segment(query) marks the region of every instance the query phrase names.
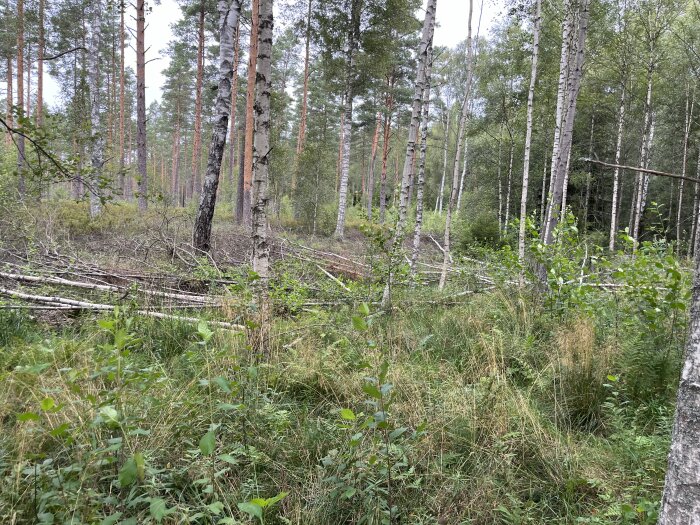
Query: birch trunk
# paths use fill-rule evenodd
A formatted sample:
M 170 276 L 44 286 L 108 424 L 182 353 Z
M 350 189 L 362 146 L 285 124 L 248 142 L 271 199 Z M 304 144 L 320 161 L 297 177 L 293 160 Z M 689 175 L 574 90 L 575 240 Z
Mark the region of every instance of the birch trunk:
M 449 108 L 445 109 L 443 124 L 444 135 L 443 148 L 443 167 L 438 196 L 436 202 L 435 211 L 441 215 L 443 208 L 443 199 L 445 183 L 447 171 L 448 152 L 449 140 L 449 131 L 450 121 Z
M 590 195 L 591 191 L 592 175 L 591 165 L 590 163 L 586 176 L 586 187 L 584 201 L 584 210 L 583 214 L 584 224 L 584 232 L 587 231 L 589 210 Z M 594 136 L 595 114 L 593 113 L 591 117 L 591 122 L 588 157 L 593 159 L 593 144 Z
M 503 230 L 507 235 L 510 219 L 510 205 L 512 189 L 512 179 L 514 160 L 514 155 L 515 143 L 514 138 L 510 129 L 508 129 L 510 138 L 509 159 L 507 182 L 505 205 L 505 209 L 504 226 Z
M 428 56 L 433 37 L 436 6 L 436 0 L 428 0 L 420 44 L 417 56 L 418 62 L 412 105 L 411 118 L 409 128 L 408 139 L 404 159 L 398 211 L 398 218 L 396 228 L 396 238 L 401 240 L 406 223 L 409 201 L 409 191 L 413 170 L 413 162 L 416 155 L 416 143 L 421 115 L 421 109 L 423 102 L 423 95 L 426 89 L 426 72 L 428 65 Z M 468 85 L 466 98 L 470 89 Z
M 451 224 L 452 216 L 456 202 L 459 180 L 459 168 L 461 155 L 461 151 L 467 120 L 469 104 L 470 92 L 472 81 L 473 56 L 472 41 L 472 28 L 473 0 L 469 0 L 469 7 L 467 37 L 467 75 L 465 97 L 462 104 L 457 136 L 455 162 L 453 170 L 453 175 L 452 186 L 446 214 L 446 220 L 444 234 L 443 257 L 443 261 L 439 283 L 439 290 L 444 289 L 451 257 L 450 249 L 451 235 Z
M 258 275 L 266 289 L 269 276 L 269 253 L 270 249 L 267 239 L 268 222 L 267 217 L 267 189 L 269 181 L 270 123 L 271 65 L 273 30 L 273 0 L 260 0 L 259 41 L 256 82 L 255 115 L 254 165 L 252 223 L 253 255 L 252 259 L 253 269 Z
M 694 91 L 691 103 L 690 98 L 690 83 L 686 84 L 686 104 L 685 111 L 684 136 L 682 162 L 681 175 L 685 178 L 687 170 L 687 161 L 689 137 L 694 108 Z M 681 222 L 684 187 L 684 179 L 679 179 L 679 191 L 677 208 L 676 227 L 676 249 L 677 255 L 680 255 L 681 229 Z
M 468 166 L 468 137 L 465 137 L 464 150 L 462 169 L 460 179 L 457 201 L 455 213 L 458 214 L 461 207 L 462 198 L 464 186 L 464 182 L 467 174 Z
M 647 89 L 644 107 L 644 125 L 642 139 L 640 146 L 640 166 L 644 168 L 648 167 L 648 161 L 653 133 L 653 123 L 651 103 L 652 101 L 653 79 L 654 68 L 653 51 L 652 47 L 652 54 L 647 69 Z M 638 242 L 641 217 L 644 212 L 646 201 L 645 191 L 645 186 L 648 187 L 648 176 L 641 172 L 638 172 L 635 185 L 636 191 L 635 202 L 631 232 L 631 235 L 635 241 L 635 247 Z
M 146 113 L 145 90 L 145 0 L 137 0 L 136 4 L 137 14 L 136 18 L 137 24 L 137 50 L 136 54 L 137 62 L 137 83 L 136 87 L 137 117 L 137 163 L 138 177 L 137 181 L 138 201 L 138 207 L 140 212 L 146 211 L 148 204 L 148 184 L 146 163 L 147 163 Z
M 580 7 L 578 34 L 575 49 L 576 54 L 573 63 L 573 69 L 570 73 L 567 83 L 567 93 L 566 98 L 567 106 L 563 116 L 560 138 L 557 150 L 556 162 L 552 172 L 552 193 L 548 207 L 547 218 L 544 227 L 544 244 L 551 244 L 553 240 L 553 234 L 559 219 L 564 192 L 564 186 L 567 179 L 567 170 L 571 147 L 577 100 L 583 73 L 583 65 L 585 50 L 585 42 L 588 28 L 589 0 L 583 0 Z
M 700 525 L 700 455 L 698 451 L 698 435 L 700 435 L 700 397 L 697 392 L 700 385 L 700 257 L 696 261 L 690 309 L 689 332 L 685 350 L 685 360 L 678 389 L 675 417 L 665 483 L 658 522 L 659 525 Z
M 533 27 L 533 48 L 531 64 L 531 73 L 527 104 L 526 127 L 526 132 L 524 148 L 523 169 L 520 211 L 520 220 L 518 238 L 518 260 L 522 268 L 524 268 L 525 250 L 525 240 L 527 216 L 527 207 L 529 180 L 529 172 L 531 148 L 533 124 L 533 106 L 537 75 L 537 69 L 539 53 L 539 36 L 542 17 L 541 12 L 541 0 L 537 0 L 535 16 Z M 524 285 L 524 272 L 521 271 L 520 278 L 520 285 Z
M 698 221 L 700 218 L 698 213 L 699 199 L 700 195 L 699 194 L 700 186 L 696 181 L 694 188 L 694 194 L 692 216 L 692 228 L 691 241 L 688 250 L 688 255 L 693 256 L 697 254 L 695 248 L 698 241 Z M 698 147 L 698 153 L 695 178 L 700 180 L 700 147 Z
M 349 175 L 351 139 L 353 112 L 354 88 L 355 50 L 359 33 L 361 5 L 361 0 L 351 0 L 350 5 L 348 38 L 345 63 L 344 121 L 342 127 L 343 132 L 338 197 L 338 213 L 334 237 L 341 240 L 344 235 Z
M 91 141 L 91 166 L 90 217 L 94 219 L 101 213 L 102 209 L 101 195 L 99 190 L 102 182 L 102 171 L 104 163 L 104 137 L 100 128 L 101 100 L 101 79 L 100 64 L 101 28 L 102 7 L 100 2 L 94 2 L 91 26 L 89 61 L 89 86 L 91 103 L 90 107 Z
M 402 173 L 397 222 L 390 257 L 397 260 L 403 243 L 410 198 L 410 189 L 416 155 L 416 143 L 426 91 L 429 91 L 427 84 L 427 75 L 429 68 L 429 57 L 431 49 L 435 24 L 436 0 L 428 0 L 423 26 L 421 39 L 417 55 L 418 60 L 412 105 L 411 117 Z M 393 260 L 383 294 L 382 305 L 386 307 L 391 301 L 391 289 L 393 278 L 393 266 L 399 262 Z M 469 96 L 469 86 L 467 86 L 466 102 Z M 472 44 L 469 39 L 468 45 Z
M 423 218 L 424 203 L 425 170 L 429 121 L 430 87 L 433 55 L 431 42 L 428 52 L 428 57 L 426 69 L 425 88 L 423 95 L 421 123 L 421 141 L 420 154 L 418 164 L 418 175 L 416 185 L 416 212 L 414 234 L 412 252 L 410 262 L 411 275 L 415 278 L 416 266 L 419 253 Z M 415 280 L 411 281 L 415 284 Z
M 620 169 L 616 167 L 613 176 L 613 189 L 612 198 L 611 221 L 609 240 L 609 251 L 612 252 L 615 250 L 615 244 L 617 229 L 618 205 L 620 182 Z M 625 113 L 625 106 L 626 90 L 624 82 L 621 88 L 620 103 L 618 114 L 618 124 L 616 145 L 615 158 L 615 164 L 620 165 L 623 137 Z
M 241 0 L 218 0 L 220 45 L 219 50 L 219 77 L 217 93 L 214 109 L 214 119 L 206 172 L 200 197 L 198 210 L 195 220 L 193 232 L 193 246 L 198 250 L 209 251 L 211 247 L 211 231 L 223 156 L 226 143 L 231 105 L 234 50 L 234 30 L 237 25 L 241 9 Z

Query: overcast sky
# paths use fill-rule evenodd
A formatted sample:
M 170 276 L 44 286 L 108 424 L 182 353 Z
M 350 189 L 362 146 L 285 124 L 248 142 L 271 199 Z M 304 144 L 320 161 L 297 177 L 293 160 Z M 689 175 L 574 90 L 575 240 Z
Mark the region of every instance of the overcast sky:
M 167 59 L 161 54 L 172 37 L 170 26 L 179 19 L 182 13 L 175 0 L 162 0 L 160 5 L 153 5 L 153 11 L 147 15 L 146 44 L 148 51 L 147 60 L 153 60 L 147 63 L 146 78 L 146 100 L 147 104 L 160 99 L 164 78 L 161 72 L 168 66 Z M 434 40 L 436 45 L 452 47 L 467 37 L 468 0 L 437 0 L 437 24 Z M 480 27 L 481 35 L 487 34 L 488 30 L 500 16 L 502 9 L 500 0 L 484 0 Z M 46 97 L 50 104 L 58 101 L 58 85 L 50 78 L 46 83 Z M 474 0 L 473 30 L 476 34 L 481 7 L 481 0 Z M 126 55 L 126 64 L 135 70 L 135 50 L 128 47 Z

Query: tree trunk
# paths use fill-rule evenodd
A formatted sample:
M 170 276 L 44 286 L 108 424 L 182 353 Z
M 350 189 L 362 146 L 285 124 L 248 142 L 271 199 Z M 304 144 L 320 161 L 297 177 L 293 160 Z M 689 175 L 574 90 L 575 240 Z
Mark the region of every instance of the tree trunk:
M 687 162 L 689 138 L 694 108 L 694 90 L 693 92 L 692 103 L 690 100 L 690 85 L 688 81 L 686 85 L 686 103 L 685 112 L 684 135 L 681 174 L 685 178 L 687 169 Z M 676 223 L 676 251 L 678 256 L 680 256 L 681 228 L 681 222 L 684 187 L 684 179 L 679 179 L 679 190 Z
M 647 90 L 644 107 L 644 125 L 642 139 L 640 146 L 640 167 L 647 168 L 648 166 L 651 144 L 653 139 L 653 130 L 654 126 L 651 107 L 652 97 L 654 65 L 653 52 L 653 47 L 647 69 Z M 641 218 L 644 212 L 646 200 L 646 187 L 648 187 L 648 175 L 638 171 L 635 187 L 635 205 L 633 209 L 633 215 L 632 228 L 630 229 L 631 235 L 635 242 L 635 248 L 638 242 L 640 232 L 639 230 Z
M 420 44 L 417 56 L 418 62 L 412 105 L 411 117 L 402 173 L 397 223 L 395 236 L 400 241 L 403 236 L 407 215 L 409 202 L 409 190 L 413 169 L 413 161 L 416 154 L 416 143 L 421 116 L 421 109 L 426 88 L 426 72 L 428 65 L 428 56 L 433 37 L 436 6 L 436 0 L 428 0 Z M 469 93 L 469 85 L 466 92 Z
M 204 68 L 205 20 L 205 5 L 203 0 L 199 8 L 198 31 L 197 60 L 197 73 L 195 89 L 194 124 L 194 132 L 191 165 L 191 174 L 190 183 L 187 193 L 190 198 L 199 192 L 200 188 L 200 167 L 202 136 L 202 92 Z
M 214 119 L 206 172 L 193 229 L 193 246 L 197 249 L 203 251 L 209 251 L 211 247 L 211 231 L 216 202 L 216 198 L 226 140 L 231 109 L 231 98 L 233 71 L 234 45 L 234 29 L 237 25 L 241 9 L 241 0 L 218 0 L 220 45 L 219 50 L 219 80 L 214 109 Z
M 254 117 L 254 113 L 253 109 L 255 97 L 256 67 L 258 55 L 259 6 L 260 0 L 252 0 L 252 14 L 249 49 L 247 80 L 246 105 L 246 111 L 245 158 L 243 159 L 244 167 L 243 194 L 243 223 L 246 227 L 250 227 L 252 219 L 251 214 L 251 195 L 253 168 Z
M 461 209 L 462 198 L 463 194 L 464 184 L 468 169 L 468 141 L 469 143 L 468 136 L 465 136 L 464 149 L 462 168 L 460 179 L 457 201 L 455 213 L 458 214 Z
M 234 52 L 233 75 L 231 95 L 231 109 L 230 128 L 228 140 L 229 142 L 229 162 L 228 166 L 229 174 L 229 179 L 231 187 L 231 195 L 233 195 L 234 189 L 236 182 L 234 174 L 236 141 L 237 137 L 236 132 L 236 124 L 237 106 L 236 102 L 238 87 L 238 72 L 240 60 L 240 15 L 235 30 L 235 45 Z
M 380 209 L 380 223 L 384 223 L 386 213 L 387 201 L 387 181 L 388 159 L 390 146 L 391 132 L 391 123 L 393 108 L 393 94 L 390 92 L 393 87 L 393 80 L 388 81 L 387 108 L 384 118 L 383 138 L 382 159 L 382 166 L 380 178 L 380 201 L 379 205 Z
M 611 222 L 609 240 L 609 251 L 612 252 L 615 250 L 615 242 L 617 230 L 617 225 L 620 179 L 620 168 L 615 168 L 613 178 L 612 208 L 611 211 Z M 621 88 L 620 103 L 618 114 L 618 123 L 615 158 L 615 164 L 619 165 L 621 158 L 622 145 L 624 128 L 625 108 L 626 89 L 624 82 Z
M 372 218 L 374 189 L 375 183 L 375 169 L 379 135 L 381 124 L 381 113 L 377 111 L 375 130 L 373 137 L 371 153 L 371 159 L 369 165 L 367 180 L 367 216 L 370 221 Z
M 449 108 L 446 108 L 444 113 L 443 124 L 444 137 L 443 146 L 443 167 L 441 180 L 439 189 L 439 193 L 436 202 L 435 211 L 440 214 L 443 212 L 443 200 L 448 161 L 449 135 L 450 121 L 451 121 Z
M 17 0 L 17 91 L 16 95 L 17 101 L 17 109 L 20 116 L 24 115 L 24 0 Z M 24 136 L 20 134 L 17 138 L 17 145 L 18 153 L 17 158 L 18 180 L 18 190 L 20 199 L 24 199 L 26 191 L 26 187 L 24 175 L 25 159 L 25 141 Z
M 693 282 L 689 324 L 689 334 L 685 350 L 685 360 L 678 389 L 675 417 L 665 483 L 658 522 L 659 525 L 698 525 L 700 521 L 700 455 L 698 451 L 698 435 L 700 435 L 700 397 L 698 393 L 700 382 L 700 258 L 697 258 Z
M 424 101 L 426 91 L 429 91 L 427 85 L 427 75 L 429 68 L 429 56 L 431 51 L 435 22 L 436 0 L 428 0 L 423 26 L 421 39 L 417 55 L 418 61 L 407 144 L 404 159 L 399 202 L 398 217 L 394 234 L 393 247 L 390 255 L 391 259 L 397 259 L 404 239 L 404 232 L 410 200 L 410 188 L 416 154 L 416 143 Z M 391 302 L 391 289 L 394 271 L 390 269 L 381 304 L 386 307 Z M 467 85 L 467 98 L 470 89 Z M 392 269 L 395 264 L 390 264 Z M 469 46 L 472 41 L 468 41 Z
M 146 128 L 145 80 L 145 0 L 136 0 L 137 42 L 137 48 L 136 52 L 137 64 L 137 84 L 136 88 L 137 110 L 137 167 L 139 176 L 137 180 L 138 196 L 138 207 L 141 212 L 146 211 L 148 204 L 148 185 L 146 165 L 147 159 Z
M 583 231 L 587 232 L 588 223 L 589 207 L 591 188 L 592 178 L 591 163 L 589 166 L 586 176 L 586 186 L 584 200 L 584 209 L 583 214 L 584 224 Z M 588 157 L 593 158 L 594 131 L 595 119 L 595 114 L 593 113 L 591 117 L 591 123 L 589 143 L 589 150 Z
M 512 180 L 514 160 L 515 141 L 509 126 L 508 129 L 510 142 L 509 155 L 509 160 L 507 181 L 505 205 L 505 212 L 503 230 L 505 235 L 507 234 L 510 220 L 510 206 L 512 190 Z
M 252 225 L 253 254 L 252 259 L 253 270 L 257 273 L 266 289 L 269 277 L 269 257 L 270 249 L 267 239 L 268 224 L 267 213 L 269 174 L 270 130 L 271 61 L 273 33 L 273 0 L 260 0 L 259 39 L 256 80 L 255 117 L 254 163 Z M 265 303 L 262 308 L 267 309 Z
M 345 62 L 344 120 L 343 125 L 342 153 L 338 197 L 338 213 L 334 237 L 341 240 L 344 236 L 350 162 L 350 154 L 353 112 L 355 65 L 355 50 L 359 36 L 361 8 L 362 0 L 350 0 L 350 6 L 347 48 Z
M 297 141 L 296 154 L 297 160 L 303 151 L 306 135 L 308 99 L 309 76 L 310 54 L 310 40 L 311 34 L 310 30 L 313 0 L 308 0 L 308 7 L 306 25 L 305 43 L 304 74 L 303 90 L 299 129 Z M 296 190 L 296 170 L 294 170 L 292 180 L 292 191 Z
M 7 107 L 6 112 L 6 122 L 11 128 L 13 125 L 13 112 L 12 108 L 13 104 L 13 61 L 12 56 L 8 55 L 7 60 L 7 76 L 6 99 L 6 103 Z M 12 144 L 12 135 L 8 132 L 5 137 L 6 139 L 6 145 L 9 146 Z
M 101 23 L 102 9 L 101 2 L 95 2 L 92 15 L 89 60 L 89 85 L 91 101 L 90 107 L 91 141 L 91 162 L 92 166 L 90 196 L 90 217 L 94 219 L 102 212 L 102 205 L 100 188 L 102 184 L 102 173 L 104 162 L 104 137 L 101 127 L 100 116 L 102 111 L 101 104 L 101 74 L 100 69 Z
M 564 188 L 567 178 L 567 168 L 570 155 L 577 100 L 583 73 L 583 65 L 589 13 L 589 0 L 583 0 L 580 7 L 578 35 L 575 50 L 576 55 L 573 64 L 573 69 L 568 76 L 566 100 L 568 104 L 563 115 L 562 126 L 559 143 L 555 148 L 557 153 L 556 164 L 553 169 L 552 194 L 548 206 L 547 219 L 544 225 L 543 238 L 545 244 L 552 244 L 554 230 L 558 224 L 564 192 Z
M 423 95 L 421 122 L 421 141 L 420 154 L 418 164 L 418 175 L 416 185 L 416 213 L 414 233 L 412 252 L 410 262 L 411 275 L 415 278 L 416 268 L 420 247 L 421 233 L 423 220 L 424 202 L 425 171 L 429 120 L 430 87 L 433 57 L 432 40 L 429 46 L 426 69 L 425 80 L 425 89 Z
M 126 175 L 124 158 L 125 136 L 125 35 L 125 5 L 124 0 L 120 1 L 120 53 L 119 102 L 119 168 L 120 186 L 124 199 L 130 199 L 131 197 L 127 191 L 126 182 Z
M 470 92 L 472 81 L 473 58 L 472 53 L 472 26 L 473 0 L 469 0 L 469 7 L 467 40 L 466 44 L 467 48 L 467 75 L 465 97 L 462 104 L 457 136 L 455 162 L 453 169 L 453 174 L 452 187 L 447 209 L 444 234 L 443 257 L 443 261 L 439 284 L 439 289 L 442 290 L 446 283 L 451 254 L 450 244 L 451 240 L 451 224 L 452 216 L 456 202 L 459 180 L 459 169 L 461 156 L 461 152 L 467 120 L 469 104 Z
M 542 19 L 541 8 L 541 0 L 537 0 L 536 5 L 536 9 L 533 27 L 533 47 L 531 63 L 531 73 L 527 104 L 526 127 L 526 132 L 524 150 L 522 184 L 520 210 L 520 220 L 518 238 L 518 260 L 523 270 L 520 275 L 520 286 L 524 284 L 525 240 L 527 216 L 527 207 L 529 180 L 529 174 L 531 147 L 533 124 L 533 106 L 537 75 L 537 71 L 539 52 L 539 42 L 540 28 Z
M 691 241 L 689 245 L 688 252 L 689 256 L 695 256 L 696 254 L 695 248 L 698 241 L 698 221 L 700 217 L 698 216 L 699 196 L 700 185 L 696 182 L 694 188 L 694 194 L 692 216 L 692 228 Z M 698 153 L 695 178 L 700 180 L 700 147 L 698 147 Z
M 37 102 L 35 115 L 37 127 L 43 125 L 43 72 L 44 68 L 43 64 L 44 58 L 45 39 L 44 28 L 44 18 L 45 0 L 39 0 L 38 21 L 38 39 L 37 62 Z

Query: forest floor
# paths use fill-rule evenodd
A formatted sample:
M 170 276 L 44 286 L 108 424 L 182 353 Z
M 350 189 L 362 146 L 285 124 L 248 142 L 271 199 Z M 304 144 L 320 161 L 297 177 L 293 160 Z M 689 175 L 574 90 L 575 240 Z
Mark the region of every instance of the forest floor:
M 436 242 L 426 236 L 419 277 L 395 288 L 394 308 L 386 313 L 378 309 L 387 258 L 353 223 L 344 242 L 302 234 L 278 225 L 274 228 L 271 326 L 259 327 L 255 278 L 245 263 L 249 247 L 246 233 L 218 216 L 211 255 L 196 254 L 188 243 L 191 214 L 185 210 L 156 209 L 145 220 L 126 207 L 109 210 L 96 224 L 87 222 L 84 206 L 66 203 L 39 211 L 1 214 L 0 231 L 0 523 L 145 523 L 392 524 L 654 523 L 662 487 L 686 317 L 669 290 L 687 295 L 687 274 L 661 247 L 619 267 L 614 284 L 568 287 L 564 278 L 554 293 L 516 285 L 506 252 L 482 250 L 478 258 L 457 255 L 447 291 L 438 292 L 434 286 L 442 254 Z M 640 274 L 656 271 L 668 281 L 651 285 Z M 566 264 L 560 253 L 551 266 L 563 274 Z M 654 318 L 645 313 L 653 300 L 660 314 Z

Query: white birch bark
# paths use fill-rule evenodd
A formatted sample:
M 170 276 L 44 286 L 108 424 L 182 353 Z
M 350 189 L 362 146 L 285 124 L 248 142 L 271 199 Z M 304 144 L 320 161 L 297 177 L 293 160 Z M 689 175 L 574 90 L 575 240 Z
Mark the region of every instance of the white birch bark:
M 652 101 L 653 80 L 654 66 L 654 50 L 653 45 L 651 46 L 649 63 L 647 69 L 647 89 L 644 108 L 644 124 L 641 144 L 640 145 L 640 166 L 644 168 L 648 167 L 648 160 L 651 141 L 653 134 L 653 122 L 651 105 Z M 636 190 L 632 227 L 630 231 L 636 246 L 639 238 L 639 229 L 641 218 L 644 212 L 646 202 L 645 193 L 645 186 L 648 187 L 648 176 L 638 171 L 635 184 Z
M 269 278 L 269 261 L 270 249 L 267 238 L 268 226 L 267 210 L 269 175 L 270 132 L 271 128 L 270 111 L 271 85 L 271 62 L 273 35 L 273 0 L 261 0 L 259 14 L 259 38 L 256 83 L 256 96 L 254 106 L 255 121 L 253 157 L 252 231 L 253 249 L 252 263 L 253 269 L 261 279 L 265 289 Z
M 688 255 L 696 255 L 696 245 L 698 241 L 698 221 L 700 217 L 698 213 L 699 199 L 699 192 L 700 188 L 698 183 L 695 183 L 694 192 L 693 208 L 691 241 L 689 246 Z M 698 154 L 696 168 L 695 178 L 700 180 L 700 147 L 698 147 Z
M 611 214 L 611 222 L 609 240 L 609 251 L 612 252 L 615 250 L 615 242 L 617 230 L 618 201 L 619 197 L 620 177 L 620 168 L 616 167 L 614 170 L 613 179 L 612 205 Z M 615 160 L 616 165 L 620 165 L 623 137 L 625 113 L 625 107 L 626 89 L 624 83 L 621 88 L 620 103 L 618 114 L 618 124 L 616 145 Z
M 585 53 L 585 42 L 588 28 L 589 0 L 583 0 L 580 6 L 578 34 L 575 48 L 576 54 L 571 73 L 567 82 L 567 107 L 564 115 L 556 161 L 553 171 L 552 192 L 548 206 L 547 217 L 544 227 L 544 244 L 551 244 L 553 240 L 553 233 L 559 219 L 564 192 L 564 187 L 567 177 L 567 169 L 571 148 L 577 100 L 583 73 L 583 65 Z
M 529 181 L 529 172 L 531 148 L 533 124 L 533 110 L 539 52 L 539 36 L 542 17 L 541 12 L 541 0 L 537 0 L 533 28 L 533 47 L 531 65 L 531 73 L 527 104 L 526 129 L 526 133 L 524 150 L 522 184 L 520 210 L 520 220 L 518 236 L 518 260 L 520 265 L 524 270 L 525 248 L 525 239 L 527 216 L 527 205 Z M 524 272 L 521 270 L 520 279 L 520 285 L 524 285 Z
M 428 61 L 432 43 L 434 30 L 436 6 L 436 0 L 428 0 L 418 52 L 418 60 L 412 105 L 412 110 L 403 168 L 399 198 L 398 215 L 390 257 L 395 260 L 403 242 L 409 203 L 409 196 L 415 154 L 417 137 L 421 116 L 421 109 L 424 103 L 424 94 L 427 89 L 426 83 L 427 79 Z M 383 294 L 382 305 L 386 307 L 391 302 L 391 289 L 393 278 L 393 269 L 390 270 Z M 392 261 L 392 268 L 396 261 Z
M 658 525 L 700 525 L 700 446 L 698 439 L 700 432 L 700 257 L 696 261 L 690 309 L 689 332 L 685 350 L 685 359 L 678 389 L 675 417 L 665 483 L 659 516 Z
M 421 143 L 418 167 L 418 176 L 416 186 L 416 213 L 414 233 L 412 252 L 410 262 L 411 277 L 415 277 L 416 265 L 419 253 L 423 218 L 424 202 L 425 171 L 429 120 L 430 85 L 432 66 L 432 42 L 428 54 L 428 61 L 426 69 L 426 76 L 425 89 L 423 95 L 421 123 Z
M 439 193 L 436 202 L 435 212 L 442 214 L 443 208 L 443 199 L 447 169 L 448 155 L 450 120 L 451 122 L 449 107 L 445 109 L 444 126 L 443 126 L 445 134 L 443 148 L 443 167 Z
M 689 137 L 694 108 L 694 91 L 692 101 L 690 101 L 690 84 L 686 83 L 686 102 L 685 111 L 684 134 L 681 174 L 685 178 L 687 171 L 687 162 Z M 684 192 L 684 179 L 679 179 L 679 190 L 676 223 L 676 250 L 678 255 L 680 255 L 681 229 L 681 222 L 683 202 Z
M 360 0 L 351 0 L 350 5 L 348 38 L 345 65 L 346 71 L 344 101 L 344 118 L 342 126 L 342 134 L 340 176 L 338 196 L 338 213 L 334 237 L 341 240 L 344 236 L 349 174 L 351 139 L 353 112 L 353 101 L 354 97 L 353 90 L 355 62 L 355 48 L 359 31 L 360 15 Z
M 219 50 L 219 80 L 214 109 L 214 119 L 206 172 L 200 195 L 199 204 L 193 231 L 193 244 L 195 248 L 205 251 L 210 250 L 212 221 L 214 213 L 223 157 L 228 129 L 229 118 L 231 113 L 231 93 L 232 89 L 235 30 L 241 12 L 241 0 L 218 0 L 220 45 Z
M 443 261 L 439 283 L 439 289 L 443 290 L 446 283 L 449 266 L 451 258 L 451 251 L 450 247 L 451 239 L 451 226 L 452 216 L 455 207 L 459 182 L 461 152 L 467 121 L 473 71 L 472 26 L 473 4 L 473 0 L 469 0 L 469 6 L 467 40 L 466 44 L 467 50 L 467 74 L 465 96 L 462 104 L 457 136 L 455 161 L 453 171 L 452 186 L 447 208 L 444 234 L 443 257 Z

